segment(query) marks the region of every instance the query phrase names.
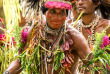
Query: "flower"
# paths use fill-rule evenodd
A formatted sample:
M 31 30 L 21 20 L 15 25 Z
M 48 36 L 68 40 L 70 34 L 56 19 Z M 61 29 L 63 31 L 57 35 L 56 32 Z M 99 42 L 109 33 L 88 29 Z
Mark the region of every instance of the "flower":
M 110 36 L 105 35 L 104 37 L 103 35 L 101 46 L 100 44 L 100 48 L 104 49 L 107 45 L 109 45 L 110 42 L 109 37 Z
M 103 40 L 102 41 L 104 46 L 107 46 L 108 45 L 110 41 L 108 36 L 106 35 L 102 38 Z
M 46 1 L 45 7 L 48 8 L 53 9 L 51 8 L 56 8 L 67 9 L 71 9 L 72 7 L 70 4 L 61 2 L 53 1 L 48 1 L 47 3 Z
M 21 34 L 21 39 L 23 40 L 20 40 L 24 43 L 26 43 L 27 35 L 28 29 L 23 29 L 22 33 Z
M 0 34 L 0 41 L 4 41 L 6 38 L 5 34 Z
M 103 42 L 100 47 L 100 48 L 104 49 L 104 47 Z

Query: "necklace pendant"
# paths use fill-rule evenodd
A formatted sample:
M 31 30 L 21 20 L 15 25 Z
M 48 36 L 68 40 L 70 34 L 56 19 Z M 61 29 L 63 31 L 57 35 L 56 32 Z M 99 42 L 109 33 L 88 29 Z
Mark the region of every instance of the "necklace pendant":
M 52 53 L 50 52 L 48 53 L 47 54 L 47 62 L 51 62 L 52 60 Z

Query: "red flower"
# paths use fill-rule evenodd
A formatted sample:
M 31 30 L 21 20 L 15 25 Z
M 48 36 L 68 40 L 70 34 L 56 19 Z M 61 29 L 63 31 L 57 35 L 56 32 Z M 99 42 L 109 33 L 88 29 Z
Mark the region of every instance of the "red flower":
M 103 38 L 103 42 L 102 40 L 104 46 L 110 45 L 109 44 L 110 41 L 108 36 L 106 34 Z
M 100 47 L 100 48 L 104 49 L 104 47 L 103 42 Z
M 0 39 L 1 41 L 5 41 L 6 38 L 5 34 L 0 34 Z
M 26 43 L 27 35 L 28 29 L 23 29 L 22 33 L 21 34 L 21 38 L 23 43 Z

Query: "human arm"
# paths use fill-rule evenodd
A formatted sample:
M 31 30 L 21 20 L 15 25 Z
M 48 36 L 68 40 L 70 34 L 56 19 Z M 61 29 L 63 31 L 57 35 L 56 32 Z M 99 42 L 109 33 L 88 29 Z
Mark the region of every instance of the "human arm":
M 65 32 L 69 35 L 70 35 L 71 38 L 73 42 L 72 48 L 73 47 L 80 57 L 81 59 L 85 59 L 88 54 L 93 52 L 89 49 L 89 47 L 85 38 L 79 31 L 74 28 L 72 27 L 74 26 L 68 25 L 67 26 L 67 32 Z M 87 61 L 82 61 L 85 63 L 87 63 Z M 90 59 L 91 59 L 91 57 L 87 58 Z
M 8 73 L 11 74 L 19 74 L 22 70 L 21 65 L 18 59 L 14 60 L 16 61 L 12 61 L 12 62 L 9 66 L 6 71 L 10 72 Z M 5 74 L 5 73 L 4 72 L 4 74 Z

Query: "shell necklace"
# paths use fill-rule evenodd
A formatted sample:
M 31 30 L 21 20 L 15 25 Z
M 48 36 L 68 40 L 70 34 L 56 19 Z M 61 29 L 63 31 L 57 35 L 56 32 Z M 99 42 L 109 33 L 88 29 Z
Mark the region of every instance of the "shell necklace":
M 83 24 L 82 18 L 79 22 L 79 26 L 78 29 L 82 34 L 82 28 L 86 29 L 86 30 L 89 34 L 87 41 L 89 46 L 92 45 L 94 45 L 95 39 L 95 28 L 97 25 L 99 21 L 99 16 L 97 15 L 95 15 L 95 17 L 93 21 L 89 24 L 87 25 Z M 89 27 L 90 29 L 91 30 L 88 29 Z

